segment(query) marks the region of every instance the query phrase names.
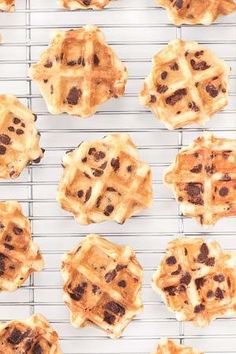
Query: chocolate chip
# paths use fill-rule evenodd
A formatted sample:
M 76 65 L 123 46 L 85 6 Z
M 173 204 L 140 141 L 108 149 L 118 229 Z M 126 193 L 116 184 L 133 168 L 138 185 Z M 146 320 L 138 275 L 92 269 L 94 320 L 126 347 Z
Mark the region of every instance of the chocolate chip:
M 5 145 L 9 145 L 11 143 L 11 139 L 8 135 L 4 134 L 1 134 L 0 137 L 0 142 Z
M 181 277 L 180 282 L 182 284 L 188 285 L 191 281 L 191 276 L 189 272 L 187 272 Z
M 15 130 L 16 129 L 12 126 L 9 126 L 8 129 L 10 132 L 14 132 Z
M 105 155 L 105 153 L 103 151 L 99 151 L 95 153 L 94 156 L 95 160 L 98 161 L 102 159 L 104 159 Z
M 201 110 L 199 108 L 194 101 L 193 101 L 189 103 L 188 106 L 191 110 L 195 112 L 199 112 Z
M 100 291 L 100 289 L 97 285 L 93 284 L 92 286 L 92 290 L 93 294 L 95 294 Z
M 214 297 L 214 292 L 211 290 L 210 289 L 207 293 L 207 297 L 210 298 Z
M 166 259 L 166 263 L 169 265 L 173 265 L 176 264 L 177 261 L 175 257 L 173 256 L 171 256 Z
M 222 300 L 224 298 L 224 294 L 222 290 L 218 287 L 217 288 L 215 292 L 215 297 L 220 300 Z
M 187 192 L 191 197 L 195 197 L 200 195 L 202 190 L 201 191 L 202 185 L 198 183 L 194 183 L 190 182 L 191 183 L 188 183 L 185 189 Z
M 206 91 L 208 92 L 210 96 L 214 98 L 218 96 L 219 92 L 215 86 L 211 84 L 208 84 L 206 87 Z
M 175 296 L 176 294 L 176 289 L 177 291 L 176 286 L 167 286 L 169 287 L 165 287 L 163 290 L 166 292 L 168 292 L 168 295 L 171 296 Z
M 70 297 L 74 300 L 76 301 L 80 301 L 82 297 L 85 292 L 86 286 L 87 288 L 87 283 L 85 282 L 83 282 L 80 284 L 75 288 L 74 288 L 72 293 L 70 293 Z
M 96 148 L 92 147 L 91 147 L 88 152 L 89 155 L 91 155 L 95 153 L 96 152 Z
M 199 313 L 205 310 L 205 305 L 201 304 L 197 305 L 194 307 L 194 313 Z
M 96 204 L 96 208 L 99 208 L 101 203 L 102 198 L 100 195 L 97 199 Z
M 161 79 L 164 80 L 166 79 L 168 75 L 167 71 L 163 71 L 161 74 Z
M 157 87 L 156 88 L 157 92 L 161 94 L 161 93 L 165 93 L 168 89 L 168 86 L 164 85 L 157 84 Z
M 123 316 L 125 313 L 125 308 L 119 304 L 113 301 L 108 302 L 104 307 L 105 309 L 106 310 L 110 311 L 116 314 L 117 315 Z
M 166 98 L 166 102 L 167 104 L 172 106 L 176 104 L 179 101 L 185 96 L 187 95 L 187 91 L 184 87 L 184 89 L 179 89 L 175 91 L 172 95 Z
M 19 228 L 21 227 L 15 226 L 13 228 L 13 232 L 17 235 L 21 235 L 23 233 L 23 229 Z
M 67 63 L 68 66 L 75 66 L 77 63 L 77 61 L 73 60 L 69 61 Z
M 179 69 L 179 67 L 177 63 L 176 62 L 170 65 L 170 69 L 174 71 L 178 71 Z
M 4 155 L 6 152 L 6 147 L 2 145 L 0 145 L 0 155 Z
M 76 87 L 72 87 L 69 92 L 68 97 L 67 95 L 67 100 L 68 104 L 73 105 L 77 105 L 78 102 L 82 95 L 82 91 Z
M 193 58 L 190 62 L 193 69 L 197 71 L 201 70 L 204 71 L 202 70 L 206 70 L 211 67 L 209 66 L 211 65 L 207 65 L 206 61 L 201 61 L 197 63 Z
M 211 257 L 207 259 L 205 263 L 207 266 L 212 266 L 210 267 L 214 266 L 215 262 L 215 258 L 213 257 Z
M 32 350 L 32 354 L 43 354 L 43 350 L 39 343 L 37 343 L 33 346 Z
M 110 215 L 113 211 L 114 210 L 114 206 L 110 204 L 108 205 L 107 205 L 104 211 L 104 215 L 109 216 L 110 216 Z
M 7 339 L 7 342 L 13 345 L 17 345 L 25 338 L 25 334 L 21 332 L 21 331 L 16 328 L 14 328 L 10 335 Z
M 83 4 L 87 6 L 89 6 L 91 2 L 91 0 L 83 0 Z
M 44 65 L 44 67 L 49 68 L 51 68 L 53 65 L 52 61 L 48 60 L 47 61 Z
M 116 192 L 116 189 L 112 187 L 107 187 L 107 191 L 114 192 Z
M 4 258 L 1 258 L 0 256 L 0 276 L 3 276 L 5 272 L 5 261 L 3 260 L 6 258 L 4 254 L 4 256 Z M 1 255 L 3 255 L 3 254 L 0 254 Z
M 5 248 L 9 250 L 10 251 L 12 251 L 14 248 L 15 247 L 7 243 L 4 243 Z
M 171 275 L 176 275 L 180 274 L 180 273 L 182 269 L 182 268 L 179 264 L 177 270 L 172 272 Z
M 119 264 L 117 264 L 116 269 L 118 272 L 128 267 L 126 266 L 128 265 Z
M 125 288 L 126 286 L 126 281 L 124 280 L 122 280 L 118 282 L 118 286 L 122 288 Z
M 116 317 L 108 312 L 106 311 L 104 311 L 104 318 L 103 318 L 105 322 L 106 322 L 111 325 L 114 324 Z
M 204 255 L 204 256 L 208 256 L 209 252 L 209 249 L 206 243 L 203 243 L 200 248 L 200 253 Z
M 199 164 L 195 166 L 190 170 L 190 172 L 195 173 L 200 173 L 202 170 L 202 164 Z
M 119 158 L 113 158 L 111 161 L 111 165 L 115 173 L 120 167 L 120 165 Z
M 13 122 L 13 123 L 17 125 L 18 124 L 22 121 L 18 118 L 16 117 L 14 117 Z
M 177 8 L 177 9 L 181 9 L 183 6 L 183 0 L 176 0 L 175 5 Z
M 116 277 L 117 273 L 117 272 L 114 268 L 113 270 L 105 274 L 105 278 L 104 276 L 106 282 L 109 283 Z
M 230 190 L 226 187 L 222 187 L 219 191 L 219 195 L 222 197 L 224 197 L 228 195 L 229 191 Z
M 99 177 L 105 172 L 103 170 L 93 169 L 93 174 L 95 177 Z
M 225 278 L 223 274 L 219 274 L 217 275 L 216 275 L 213 277 L 214 281 L 218 282 L 222 282 L 226 279 Z
M 25 133 L 24 132 L 22 129 L 17 129 L 16 132 L 17 135 L 21 135 Z
M 93 59 L 94 65 L 98 66 L 96 65 L 99 65 L 100 60 L 99 59 L 97 55 L 95 53 Z
M 195 278 L 195 282 L 197 290 L 201 289 L 204 285 L 205 281 L 206 281 L 204 277 L 201 277 L 196 279 Z
M 128 167 L 127 165 L 127 170 L 129 173 L 132 172 L 132 166 L 130 164 Z
M 86 192 L 85 197 L 85 203 L 90 199 L 92 191 L 92 189 L 90 186 L 89 188 Z
M 84 194 L 84 191 L 83 190 L 79 190 L 77 193 L 77 196 L 80 198 L 82 198 Z
M 195 54 L 195 57 L 198 58 L 198 57 L 203 55 L 204 53 L 204 52 L 202 49 L 201 51 L 197 51 Z
M 155 103 L 156 101 L 156 96 L 152 95 L 150 97 L 150 103 Z
M 83 163 L 86 163 L 87 161 L 87 157 L 84 157 L 82 160 Z

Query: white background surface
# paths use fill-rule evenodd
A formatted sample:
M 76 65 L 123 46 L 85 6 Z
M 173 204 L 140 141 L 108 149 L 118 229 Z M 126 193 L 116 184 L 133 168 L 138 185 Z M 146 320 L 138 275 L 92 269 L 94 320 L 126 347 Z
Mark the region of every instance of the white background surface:
M 104 11 L 59 12 L 55 0 L 16 0 L 17 11 L 12 14 L 0 14 L 0 29 L 5 40 L 0 49 L 0 92 L 16 94 L 38 114 L 37 125 L 42 134 L 41 145 L 46 148 L 45 156 L 40 165 L 27 168 L 20 178 L 13 182 L 0 181 L 0 199 L 18 199 L 31 219 L 34 239 L 40 246 L 45 258 L 46 264 L 43 272 L 35 274 L 27 284 L 13 294 L 0 294 L 0 320 L 24 318 L 35 312 L 40 312 L 48 318 L 60 335 L 63 352 L 67 354 L 72 353 L 94 354 L 109 353 L 147 353 L 153 351 L 160 337 L 167 336 L 174 338 L 178 341 L 182 338 L 184 343 L 194 345 L 200 350 L 213 353 L 236 353 L 236 318 L 215 320 L 210 326 L 202 329 L 196 328 L 187 323 L 178 323 L 150 287 L 150 279 L 157 266 L 168 241 L 182 232 L 190 236 L 204 233 L 219 240 L 224 248 L 236 250 L 236 218 L 227 218 L 220 221 L 213 227 L 204 230 L 192 220 L 180 216 L 177 205 L 170 190 L 162 185 L 162 173 L 173 159 L 181 145 L 186 145 L 203 130 L 196 127 L 189 127 L 182 130 L 171 132 L 167 131 L 162 123 L 138 103 L 138 94 L 144 78 L 149 73 L 152 55 L 177 36 L 186 39 L 196 40 L 207 45 L 232 66 L 230 81 L 230 98 L 228 107 L 209 121 L 206 128 L 215 131 L 218 136 L 236 138 L 236 15 L 221 18 L 217 23 L 209 27 L 197 26 L 185 26 L 179 29 L 170 24 L 166 12 L 156 6 L 154 0 L 113 0 Z M 122 131 L 129 132 L 139 148 L 142 158 L 149 162 L 153 168 L 155 197 L 153 207 L 128 221 L 123 225 L 108 223 L 86 226 L 79 226 L 69 214 L 60 209 L 55 200 L 55 196 L 58 180 L 62 172 L 60 165 L 62 157 L 67 149 L 77 146 L 81 141 L 103 137 L 107 132 Z M 133 246 L 144 269 L 144 284 L 142 294 L 145 307 L 144 313 L 136 318 L 126 329 L 122 338 L 118 340 L 111 340 L 99 329 L 92 327 L 76 330 L 70 325 L 67 307 L 63 306 L 59 268 L 61 255 L 76 245 L 84 235 L 93 232 L 109 237 L 113 241 Z M 107 39 L 127 66 L 129 73 L 129 79 L 124 97 L 117 100 L 111 100 L 100 107 L 99 112 L 91 118 L 84 120 L 63 115 L 54 117 L 48 114 L 45 104 L 36 87 L 27 77 L 28 65 L 38 59 L 39 54 L 48 43 L 51 31 L 55 28 L 74 28 L 86 24 L 98 24 L 103 30 Z

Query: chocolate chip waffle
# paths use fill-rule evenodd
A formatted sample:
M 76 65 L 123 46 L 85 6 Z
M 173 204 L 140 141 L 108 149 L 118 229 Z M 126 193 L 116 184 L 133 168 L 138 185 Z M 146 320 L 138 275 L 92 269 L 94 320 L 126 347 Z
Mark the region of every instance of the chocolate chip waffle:
M 203 125 L 212 115 L 225 107 L 228 102 L 228 79 L 229 69 L 225 62 L 216 57 L 212 52 L 195 42 L 178 40 L 174 40 L 164 49 L 154 56 L 152 69 L 150 74 L 146 79 L 142 90 L 140 93 L 140 101 L 145 107 L 150 108 L 157 117 L 164 122 L 168 129 L 180 128 L 190 124 L 198 124 Z
M 234 314 L 236 310 L 236 255 L 229 252 L 224 252 L 216 241 L 206 241 L 201 238 L 179 238 L 169 243 L 167 249 L 166 254 L 162 260 L 159 268 L 153 278 L 153 288 L 162 295 L 164 301 L 170 310 L 175 312 L 177 319 L 181 321 L 193 321 L 194 325 L 203 326 L 208 325 L 214 318 L 230 314 Z
M 236 5 L 235 0 L 206 0 L 202 1 L 198 0 L 159 0 L 158 4 L 167 9 L 171 19 L 175 25 L 188 24 L 200 24 L 209 25 L 213 23 L 219 16 L 224 15 L 228 15 L 236 10 Z
M 70 10 L 83 9 L 98 9 L 98 10 L 103 8 L 108 4 L 110 0 L 58 0 L 58 4 L 63 7 Z
M 64 255 L 61 269 L 64 282 L 64 300 L 70 310 L 71 316 L 71 323 L 76 327 L 82 327 L 91 322 L 106 331 L 111 338 L 115 338 L 120 337 L 124 329 L 136 314 L 140 312 L 143 308 L 139 295 L 142 281 L 142 268 L 136 259 L 134 251 L 129 246 L 120 246 L 112 243 L 96 235 L 88 235 L 75 250 Z
M 175 161 L 167 171 L 164 177 L 165 183 L 173 189 L 177 200 L 181 203 L 181 211 L 184 215 L 194 217 L 203 225 L 209 225 L 213 224 L 219 219 L 226 216 L 236 216 L 236 140 L 217 138 L 210 134 L 206 134 L 194 141 L 189 147 L 182 149 L 176 157 Z
M 91 26 L 87 26 L 78 30 L 62 31 L 56 32 L 51 43 L 49 48 L 41 55 L 39 62 L 31 67 L 30 74 L 31 78 L 36 81 L 51 114 L 59 114 L 65 112 L 69 114 L 84 117 L 90 116 L 96 112 L 98 105 L 113 97 L 116 98 L 123 95 L 127 78 L 127 70 L 115 54 L 111 47 L 106 44 L 103 34 L 97 27 Z
M 32 354 L 62 354 L 59 343 L 58 335 L 49 324 L 47 320 L 43 316 L 36 314 L 31 317 L 25 321 L 18 321 L 14 320 L 4 324 L 0 322 L 0 352 L 8 354 L 19 354 L 23 353 Z
M 142 209 L 150 206 L 152 201 L 152 177 L 150 167 L 145 163 L 140 160 L 138 152 L 136 148 L 128 134 L 113 134 L 106 137 L 101 140 L 87 142 L 83 142 L 78 148 L 67 153 L 63 160 L 64 174 L 60 182 L 57 195 L 57 199 L 62 208 L 73 213 L 77 221 L 82 224 L 97 223 L 107 220 L 114 220 L 119 223 L 124 223 L 126 219 L 137 213 Z
M 30 228 L 29 220 L 23 215 L 22 210 L 18 202 L 14 201 L 9 201 L 7 202 L 0 202 L 0 290 L 9 291 L 14 291 L 23 284 L 32 272 L 42 270 L 44 262 L 37 246 L 33 243 Z
M 39 145 L 40 135 L 37 130 L 34 122 L 38 118 L 32 112 L 13 96 L 7 95 L 0 95 L 0 178 L 17 178 L 25 167 L 33 162 L 38 163 L 43 156 L 44 150 L 41 149 Z
M 13 12 L 15 9 L 15 0 L 0 0 L 0 13 L 1 11 L 8 12 Z
M 176 344 L 176 343 L 169 339 L 162 339 L 159 343 L 159 344 L 156 350 L 153 354 L 203 354 L 193 348 L 181 345 Z

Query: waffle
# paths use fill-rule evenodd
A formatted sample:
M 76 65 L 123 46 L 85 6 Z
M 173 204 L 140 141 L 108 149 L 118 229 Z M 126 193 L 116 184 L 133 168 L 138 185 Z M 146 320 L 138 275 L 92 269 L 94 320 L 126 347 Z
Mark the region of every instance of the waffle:
M 9 291 L 14 291 L 23 284 L 32 272 L 42 270 L 44 263 L 37 246 L 33 243 L 30 228 L 29 220 L 23 215 L 22 210 L 18 202 L 14 201 L 10 201 L 6 202 L 0 202 L 0 281 L 0 290 Z
M 197 0 L 158 0 L 158 4 L 167 9 L 171 20 L 172 20 L 175 25 L 188 24 L 200 24 L 209 25 L 213 23 L 219 16 L 224 15 L 228 15 L 236 10 L 236 5 L 235 0 L 203 0 L 205 1 Z
M 101 140 L 87 142 L 83 142 L 78 148 L 67 153 L 63 160 L 64 174 L 60 182 L 57 195 L 57 199 L 62 208 L 73 213 L 77 221 L 82 224 L 98 223 L 107 220 L 114 220 L 119 223 L 124 223 L 126 219 L 137 213 L 142 209 L 150 206 L 152 201 L 152 177 L 150 167 L 139 159 L 139 155 L 136 148 L 128 134 L 113 134 L 106 137 Z
M 98 9 L 98 10 L 103 8 L 108 4 L 110 0 L 58 0 L 58 3 L 60 6 L 70 10 L 83 9 Z
M 140 101 L 145 107 L 150 108 L 157 117 L 164 122 L 168 129 L 180 128 L 189 124 L 198 124 L 203 125 L 212 115 L 225 107 L 228 102 L 228 79 L 229 69 L 225 62 L 216 57 L 212 52 L 195 42 L 178 40 L 174 40 L 164 49 L 154 56 L 152 69 L 150 74 L 145 80 L 144 86 L 140 93 Z
M 0 95 L 0 128 L 1 132 L 0 137 L 0 178 L 17 178 L 25 167 L 33 162 L 38 163 L 43 156 L 44 150 L 41 149 L 39 145 L 40 135 L 37 130 L 34 121 L 38 118 L 34 114 L 13 96 L 7 95 Z
M 15 9 L 15 0 L 0 0 L 0 13 L 1 11 L 8 12 L 13 12 Z
M 62 354 L 59 343 L 58 335 L 49 324 L 47 320 L 41 315 L 36 314 L 31 317 L 25 321 L 16 321 L 16 320 L 3 324 L 0 323 L 0 352 L 8 354 Z
M 190 347 L 187 347 L 182 345 L 178 345 L 174 342 L 172 340 L 166 339 L 162 339 L 159 343 L 159 344 L 156 350 L 153 354 L 204 354 Z
M 62 31 L 56 32 L 50 46 L 41 56 L 39 62 L 31 67 L 30 74 L 31 78 L 36 81 L 43 96 L 47 104 L 50 113 L 55 114 L 66 113 L 83 117 L 88 117 L 95 113 L 99 105 L 112 97 L 116 98 L 123 95 L 127 78 L 127 70 L 117 57 L 114 52 L 105 42 L 104 36 L 100 30 L 93 26 L 87 26 L 78 30 Z
M 75 250 L 64 255 L 62 263 L 62 274 L 64 281 L 64 300 L 70 310 L 72 326 L 81 327 L 91 322 L 107 332 L 108 335 L 112 338 L 120 337 L 124 329 L 136 314 L 142 311 L 143 307 L 139 295 L 142 279 L 142 268 L 136 259 L 134 251 L 129 246 L 120 246 L 112 243 L 96 235 L 88 235 Z
M 166 254 L 162 260 L 159 268 L 153 278 L 153 288 L 161 294 L 170 311 L 175 312 L 177 320 L 182 321 L 191 321 L 198 326 L 207 326 L 214 318 L 230 314 L 235 314 L 236 310 L 236 255 L 232 253 L 223 251 L 218 243 L 214 241 L 206 241 L 201 238 L 179 238 L 169 243 L 167 249 Z
M 194 217 L 203 225 L 209 225 L 213 224 L 219 219 L 226 216 L 236 216 L 236 140 L 225 139 L 217 138 L 210 134 L 206 134 L 194 141 L 189 147 L 182 149 L 176 157 L 174 164 L 168 169 L 164 177 L 164 181 L 173 189 L 177 200 L 181 203 L 181 211 L 184 215 Z

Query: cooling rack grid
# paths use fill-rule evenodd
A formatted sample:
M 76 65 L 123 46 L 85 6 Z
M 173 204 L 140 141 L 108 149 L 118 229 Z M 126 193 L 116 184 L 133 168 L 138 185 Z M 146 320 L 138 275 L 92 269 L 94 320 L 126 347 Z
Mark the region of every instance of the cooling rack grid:
M 36 312 L 40 312 L 48 318 L 60 335 L 63 352 L 67 354 L 130 354 L 146 354 L 153 351 L 160 337 L 169 337 L 186 344 L 192 345 L 207 353 L 236 353 L 236 317 L 217 319 L 208 328 L 198 329 L 187 323 L 178 323 L 150 287 L 150 279 L 158 264 L 168 241 L 183 233 L 189 236 L 206 234 L 216 239 L 227 249 L 236 249 L 236 218 L 229 218 L 219 221 L 214 227 L 204 230 L 193 221 L 180 215 L 178 207 L 171 192 L 162 184 L 162 174 L 181 147 L 188 144 L 204 130 L 214 131 L 217 136 L 236 138 L 236 15 L 225 17 L 209 27 L 199 26 L 183 26 L 178 28 L 172 25 L 168 19 L 166 12 L 155 4 L 154 0 L 115 0 L 103 11 L 83 11 L 69 12 L 58 9 L 55 0 L 17 0 L 16 12 L 11 14 L 0 14 L 0 27 L 4 40 L 0 48 L 0 92 L 15 94 L 38 114 L 38 127 L 42 134 L 42 146 L 46 148 L 45 156 L 39 165 L 29 166 L 17 181 L 0 181 L 0 200 L 18 199 L 24 207 L 24 211 L 30 218 L 34 239 L 40 246 L 45 258 L 46 264 L 43 272 L 34 274 L 26 284 L 14 294 L 0 294 L 0 320 L 19 318 L 23 319 Z M 77 225 L 70 215 L 60 209 L 55 200 L 55 196 L 58 180 L 62 172 L 61 159 L 65 151 L 78 145 L 81 141 L 102 137 L 110 132 L 129 132 L 139 148 L 142 158 L 150 163 L 153 169 L 155 197 L 153 207 L 128 221 L 123 225 L 108 223 L 86 226 Z M 145 309 L 126 329 L 121 339 L 117 341 L 108 339 L 100 330 L 93 327 L 76 330 L 69 323 L 68 310 L 62 303 L 61 280 L 59 269 L 60 259 L 63 253 L 75 246 L 85 235 L 92 232 L 106 236 L 113 241 L 133 246 L 144 269 L 144 284 L 142 293 Z M 75 28 L 86 24 L 94 24 L 99 26 L 104 32 L 108 41 L 128 68 L 129 78 L 125 96 L 117 100 L 112 100 L 101 106 L 98 112 L 94 117 L 84 120 L 63 115 L 57 116 L 50 115 L 38 90 L 27 74 L 29 66 L 37 60 L 40 52 L 47 46 L 51 30 Z M 230 83 L 230 101 L 227 107 L 208 122 L 205 129 L 190 127 L 170 132 L 144 108 L 138 103 L 138 94 L 144 78 L 150 71 L 152 55 L 174 38 L 180 38 L 196 40 L 212 49 L 231 66 Z

